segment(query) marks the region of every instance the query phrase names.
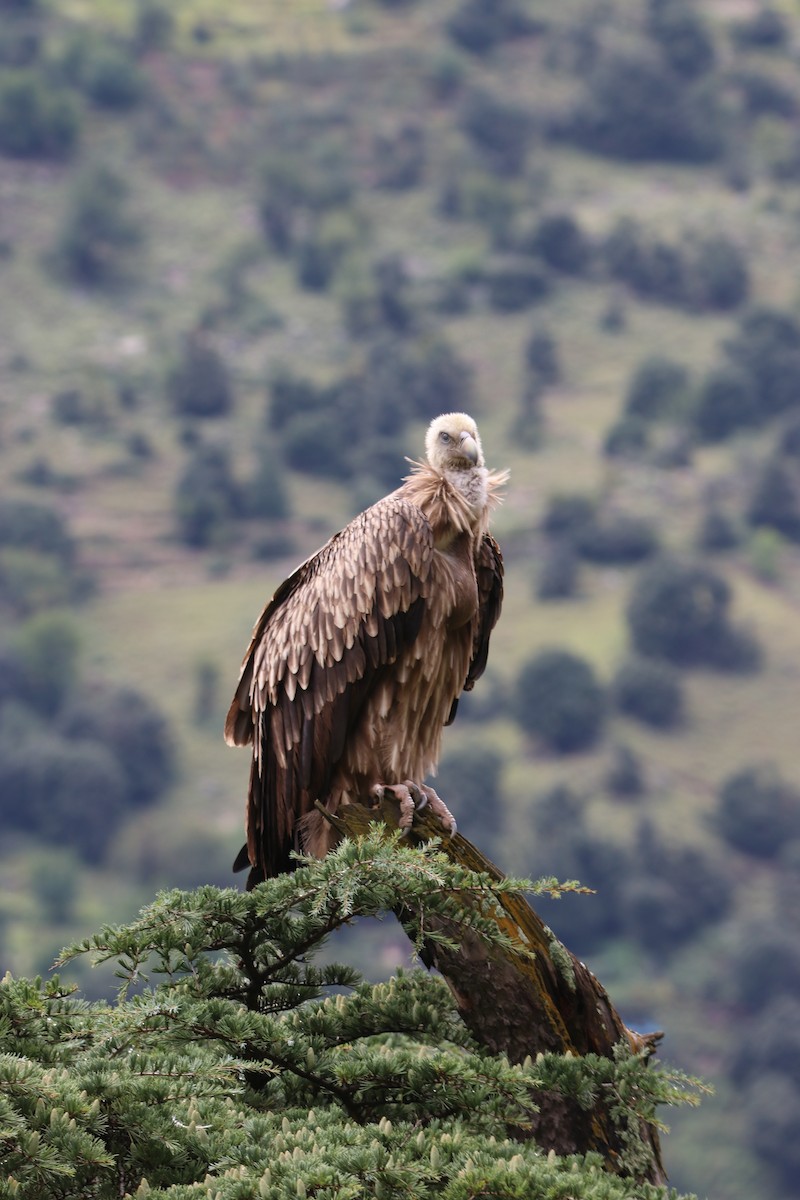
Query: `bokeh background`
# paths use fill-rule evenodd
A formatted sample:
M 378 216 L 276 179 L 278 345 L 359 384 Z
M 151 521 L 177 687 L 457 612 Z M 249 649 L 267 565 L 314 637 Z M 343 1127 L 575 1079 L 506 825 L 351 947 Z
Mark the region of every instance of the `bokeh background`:
M 792 0 L 558 0 L 29 0 L 0 0 L 0 969 L 46 973 L 62 944 L 132 915 L 160 888 L 234 883 L 229 867 L 240 844 L 248 758 L 223 746 L 221 726 L 255 616 L 284 575 L 354 513 L 399 483 L 433 415 L 458 408 L 477 417 L 490 465 L 513 472 L 495 527 L 507 560 L 507 599 L 484 678 L 447 733 L 438 786 L 465 831 L 509 873 L 577 877 L 598 893 L 549 903 L 545 919 L 596 971 L 631 1026 L 665 1029 L 664 1058 L 714 1084 L 715 1096 L 676 1122 L 665 1152 L 674 1185 L 722 1200 L 791 1200 L 800 1179 L 800 290 L 800 6 Z M 330 950 L 373 977 L 388 975 L 408 951 L 389 920 L 356 930 Z M 72 973 L 88 996 L 107 994 L 109 979 L 76 966 Z

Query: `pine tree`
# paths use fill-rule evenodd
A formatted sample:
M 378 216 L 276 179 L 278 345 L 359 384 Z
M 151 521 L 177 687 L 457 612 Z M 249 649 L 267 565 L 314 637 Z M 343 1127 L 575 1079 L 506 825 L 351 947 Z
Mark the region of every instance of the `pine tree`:
M 501 949 L 508 940 L 495 919 L 497 905 L 520 887 L 453 864 L 435 845 L 416 848 L 385 832 L 344 842 L 322 862 L 311 862 L 246 894 L 211 887 L 163 893 L 130 926 L 110 927 L 63 953 L 62 963 L 79 954 L 114 963 L 121 982 L 117 1003 L 85 1002 L 58 981 L 4 979 L 0 988 L 0 1197 L 22 1200 L 134 1197 L 169 1200 L 297 1200 L 354 1200 L 366 1196 L 462 1199 L 476 1195 L 547 1200 L 568 1194 L 581 1200 L 658 1200 L 665 1189 L 632 1181 L 640 1171 L 642 1121 L 653 1122 L 656 1105 L 691 1095 L 686 1078 L 653 1069 L 628 1049 L 610 1057 L 545 1054 L 517 1065 L 477 1044 L 460 1019 L 445 983 L 421 970 L 400 973 L 387 983 L 365 984 L 347 965 L 313 965 L 313 954 L 335 928 L 403 904 L 418 915 L 413 933 L 419 945 L 447 946 L 444 924 Z M 599 1092 L 613 1096 L 629 1179 L 611 1172 L 597 1154 L 557 1156 L 524 1137 L 535 1115 L 534 1097 L 558 1092 L 590 1112 Z

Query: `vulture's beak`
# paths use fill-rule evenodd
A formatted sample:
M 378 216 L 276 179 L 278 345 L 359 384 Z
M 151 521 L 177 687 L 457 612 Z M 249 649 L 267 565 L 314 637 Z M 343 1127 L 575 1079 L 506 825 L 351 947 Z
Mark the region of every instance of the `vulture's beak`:
M 461 433 L 459 440 L 459 447 L 460 451 L 473 465 L 477 464 L 479 455 L 476 441 L 467 431 Z

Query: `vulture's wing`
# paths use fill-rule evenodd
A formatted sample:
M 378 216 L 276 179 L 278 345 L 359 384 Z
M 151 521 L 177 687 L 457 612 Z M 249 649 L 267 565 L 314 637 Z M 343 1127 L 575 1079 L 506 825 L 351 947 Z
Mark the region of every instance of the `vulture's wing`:
M 240 855 L 236 866 L 251 865 L 267 877 L 290 868 L 298 821 L 313 808 L 315 797 L 326 794 L 334 767 L 373 687 L 419 633 L 433 558 L 433 540 L 430 526 L 420 509 L 395 493 L 365 511 L 301 566 L 278 589 L 256 625 L 225 725 L 226 740 L 235 746 L 255 742 L 249 799 L 247 856 Z
M 479 619 L 473 644 L 472 658 L 463 690 L 471 691 L 487 665 L 490 635 L 500 616 L 503 598 L 504 564 L 499 546 L 491 534 L 485 533 L 477 549 L 475 563 L 478 591 Z M 455 698 L 446 724 L 451 724 L 455 718 L 459 699 Z

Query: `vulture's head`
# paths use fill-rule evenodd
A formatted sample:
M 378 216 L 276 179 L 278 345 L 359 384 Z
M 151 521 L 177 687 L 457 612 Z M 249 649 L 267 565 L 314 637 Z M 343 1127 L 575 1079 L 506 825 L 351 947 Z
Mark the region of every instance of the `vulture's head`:
M 468 470 L 477 466 L 484 467 L 484 458 L 479 434 L 474 420 L 465 413 L 452 413 L 442 415 L 433 420 L 428 430 L 426 438 L 426 451 L 429 464 L 439 473 Z

